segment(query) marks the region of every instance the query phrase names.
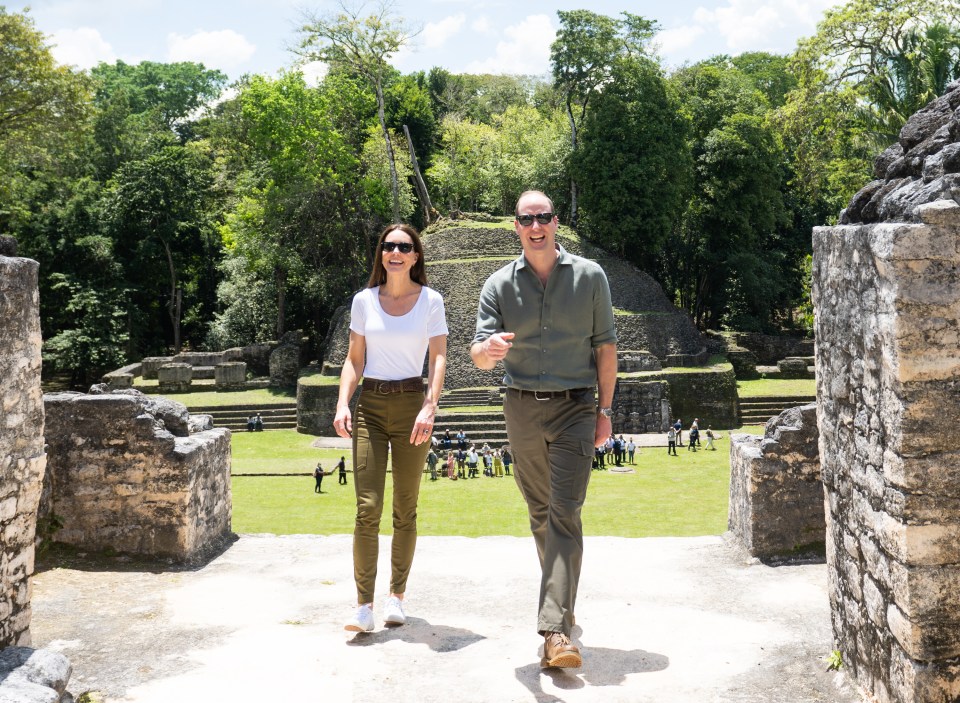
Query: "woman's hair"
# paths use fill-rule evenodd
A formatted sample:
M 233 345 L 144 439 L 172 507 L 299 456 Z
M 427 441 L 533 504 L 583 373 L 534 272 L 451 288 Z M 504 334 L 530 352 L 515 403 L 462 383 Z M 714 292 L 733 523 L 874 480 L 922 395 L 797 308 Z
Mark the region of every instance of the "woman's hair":
M 381 285 L 386 282 L 386 271 L 382 263 L 383 242 L 389 233 L 399 230 L 410 236 L 414 246 L 414 251 L 419 256 L 409 271 L 411 280 L 423 285 L 428 285 L 425 269 L 423 246 L 418 233 L 414 227 L 406 224 L 391 224 L 384 228 L 378 239 L 373 262 L 373 268 L 367 284 L 368 289 Z

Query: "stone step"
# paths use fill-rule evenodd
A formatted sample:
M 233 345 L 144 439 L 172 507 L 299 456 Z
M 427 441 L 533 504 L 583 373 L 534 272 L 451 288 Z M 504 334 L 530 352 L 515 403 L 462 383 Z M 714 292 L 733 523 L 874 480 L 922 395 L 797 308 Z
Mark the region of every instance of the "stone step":
M 740 406 L 746 406 L 767 405 L 772 403 L 781 405 L 785 407 L 790 407 L 807 404 L 816 401 L 816 396 L 759 396 L 755 397 L 739 398 Z
M 189 411 L 195 413 L 213 414 L 225 411 L 246 412 L 250 414 L 255 414 L 259 412 L 263 414 L 276 411 L 296 411 L 296 402 L 289 403 L 262 405 L 253 405 L 245 404 L 209 406 L 188 406 Z

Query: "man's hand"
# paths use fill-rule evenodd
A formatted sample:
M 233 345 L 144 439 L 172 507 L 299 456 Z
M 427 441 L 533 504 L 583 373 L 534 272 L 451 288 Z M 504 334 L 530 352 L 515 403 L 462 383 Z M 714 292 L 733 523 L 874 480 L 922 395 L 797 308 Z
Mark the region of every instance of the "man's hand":
M 504 359 L 512 346 L 512 340 L 516 334 L 508 332 L 502 332 L 493 334 L 482 342 L 474 344 L 471 348 L 471 355 L 477 367 L 486 370 L 493 369 L 497 362 Z
M 605 444 L 606 440 L 612 435 L 612 419 L 598 412 L 596 425 L 594 446 L 599 447 Z

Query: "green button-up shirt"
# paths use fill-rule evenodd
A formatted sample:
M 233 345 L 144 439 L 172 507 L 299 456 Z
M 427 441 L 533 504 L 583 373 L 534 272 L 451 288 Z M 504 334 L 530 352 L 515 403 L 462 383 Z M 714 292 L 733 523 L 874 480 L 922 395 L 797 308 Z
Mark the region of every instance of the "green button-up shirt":
M 597 263 L 569 253 L 558 245 L 559 257 L 545 288 L 523 255 L 490 276 L 483 286 L 479 302 L 476 333 L 473 343 L 482 342 L 496 332 L 514 332 L 512 347 L 504 360 L 506 386 L 528 390 L 552 391 L 597 386 L 597 372 L 593 349 L 604 344 L 616 343 L 617 339 L 609 285 L 604 271 Z

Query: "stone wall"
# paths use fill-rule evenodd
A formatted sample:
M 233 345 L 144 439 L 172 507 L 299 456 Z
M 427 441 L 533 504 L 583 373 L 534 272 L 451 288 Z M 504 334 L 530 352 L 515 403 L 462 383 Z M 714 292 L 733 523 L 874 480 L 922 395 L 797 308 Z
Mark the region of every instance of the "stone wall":
M 617 383 L 616 391 L 613 403 L 614 413 L 612 420 L 614 434 L 622 434 L 656 432 L 666 432 L 670 423 L 671 413 L 668 395 L 668 383 L 661 381 L 644 382 L 633 379 L 621 379 Z
M 41 363 L 41 334 L 39 317 L 38 264 L 31 260 L 0 255 L 0 409 L 0 647 L 30 644 L 31 598 L 30 578 L 33 572 L 37 511 L 46 462 L 44 450 L 44 414 L 40 385 Z M 15 251 L 8 237 L 5 251 Z
M 55 515 L 63 526 L 54 536 L 55 541 L 94 551 L 111 551 L 194 562 L 217 550 L 231 534 L 230 431 L 221 427 L 189 435 L 187 411 L 181 404 L 129 390 L 93 395 L 70 393 L 47 394 L 44 399 L 47 416 L 48 467 L 40 516 Z
M 763 438 L 753 435 L 737 434 L 732 437 L 730 452 L 730 488 L 728 528 L 753 556 L 765 559 L 795 556 L 823 549 L 825 536 L 824 493 L 820 473 L 816 403 L 790 408 L 768 421 Z
M 644 374 L 643 381 L 663 380 L 669 383 L 669 400 L 673 417 L 683 419 L 684 429 L 697 417 L 701 428 L 711 426 L 715 429 L 735 427 L 739 425 L 736 379 L 732 366 L 728 363 L 719 363 L 703 369 L 692 369 L 680 371 L 666 371 Z
M 827 550 L 834 633 L 847 670 L 877 699 L 899 703 L 960 701 L 960 452 L 956 435 L 960 404 L 960 209 L 953 199 L 914 206 L 904 217 L 910 221 L 816 228 L 814 232 L 813 292 L 816 309 L 816 362 L 821 465 L 828 503 Z M 960 89 L 952 93 L 960 106 Z
M 775 365 L 780 360 L 790 356 L 812 356 L 814 352 L 814 340 L 802 337 L 766 335 L 761 333 L 736 332 L 732 336 L 736 345 L 753 353 L 757 365 Z

